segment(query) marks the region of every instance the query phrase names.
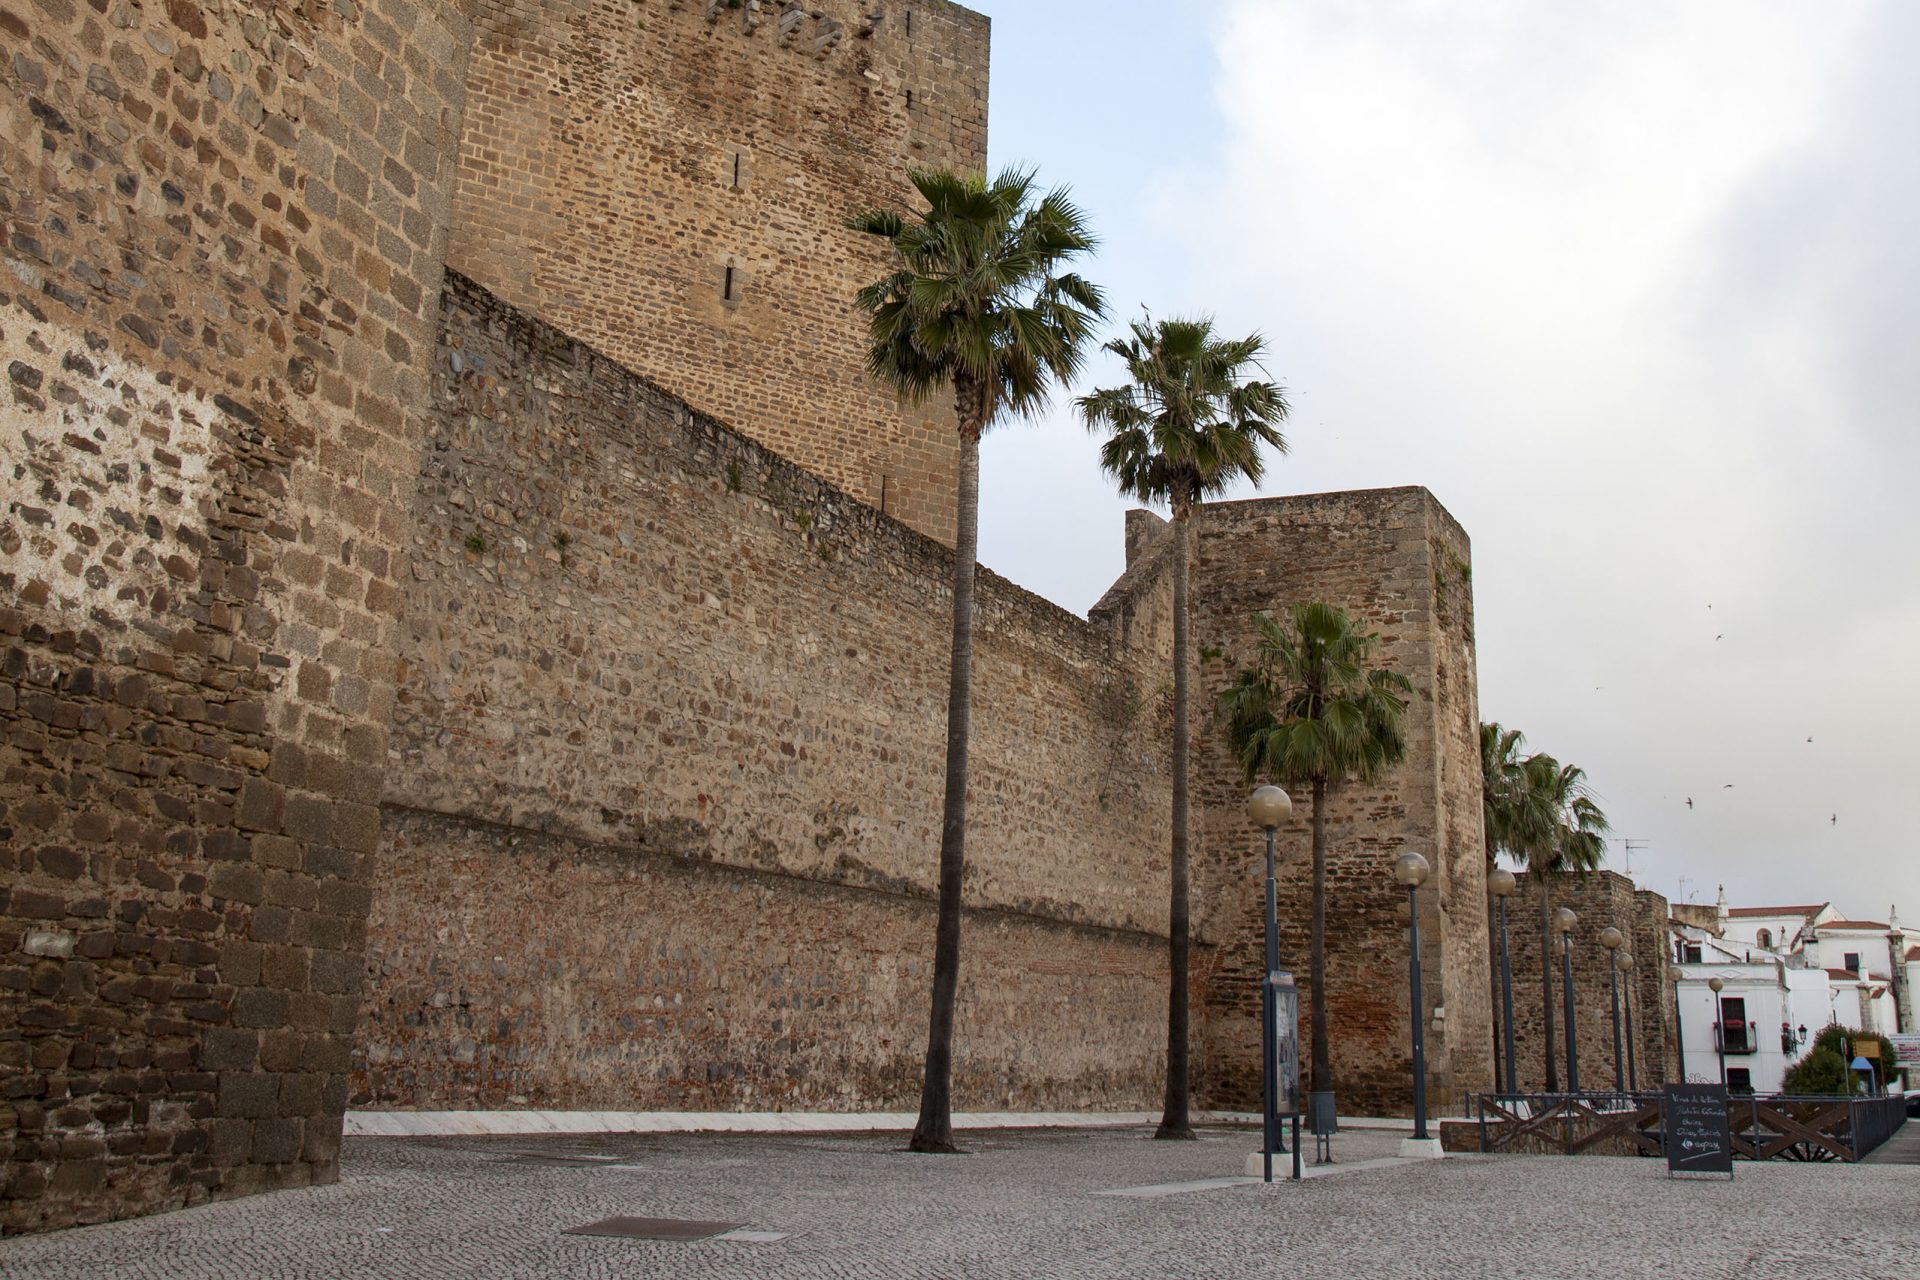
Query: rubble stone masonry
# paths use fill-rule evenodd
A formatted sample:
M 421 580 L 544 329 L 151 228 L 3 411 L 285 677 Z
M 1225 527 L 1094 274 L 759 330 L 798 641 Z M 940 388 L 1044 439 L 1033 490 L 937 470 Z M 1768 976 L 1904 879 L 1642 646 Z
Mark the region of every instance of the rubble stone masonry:
M 957 446 L 950 404 L 904 405 L 864 373 L 864 323 L 852 304 L 855 289 L 886 274 L 885 246 L 842 225 L 856 209 L 909 206 L 911 165 L 982 171 L 986 161 L 988 19 L 942 0 L 743 0 L 467 0 L 477 23 L 450 264 L 514 305 L 539 316 L 839 487 L 944 543 L 953 541 Z
M 1624 946 L 1636 959 L 1632 976 L 1622 975 L 1623 1021 L 1631 1014 L 1636 1052 L 1634 1083 L 1641 1089 L 1652 1089 L 1678 1079 L 1667 902 L 1661 895 L 1639 889 L 1618 872 L 1596 872 L 1547 876 L 1550 907 L 1570 907 L 1578 917 L 1574 933 L 1574 993 L 1580 1084 L 1587 1090 L 1624 1088 L 1624 1071 L 1616 1077 L 1613 1053 L 1610 959 L 1597 937 L 1611 923 L 1628 936 Z M 1522 872 L 1507 908 L 1515 1010 L 1516 1076 L 1521 1092 L 1545 1089 L 1539 887 L 1536 878 Z M 1552 956 L 1552 991 L 1558 1083 L 1567 1088 L 1567 1056 L 1561 958 L 1556 934 Z
M 543 1105 L 596 1107 L 909 1105 L 917 1090 L 938 837 L 951 553 L 714 422 L 581 344 L 450 275 L 433 419 L 413 511 L 409 616 L 387 794 L 390 840 L 382 855 L 369 962 L 374 972 L 355 1099 L 376 1106 Z M 959 1104 L 1151 1105 L 1164 1041 L 1166 722 L 1149 695 L 1162 677 L 1101 629 L 986 573 L 978 602 L 967 896 L 970 920 L 957 1083 Z
M 405 570 L 403 537 L 439 289 L 468 32 L 461 17 L 404 1 L 0 0 L 0 692 L 0 1226 L 9 1231 L 83 1222 L 334 1178 L 354 1028 Z
M 1415 687 L 1406 715 L 1407 757 L 1381 778 L 1330 790 L 1327 876 L 1328 1000 L 1335 1095 L 1348 1114 L 1404 1114 L 1410 1109 L 1406 893 L 1390 874 L 1400 852 L 1417 849 L 1435 868 L 1420 896 L 1429 1101 L 1437 1109 L 1492 1086 L 1490 1000 L 1485 979 L 1487 946 L 1469 544 L 1463 531 L 1425 489 L 1408 488 L 1205 505 L 1197 518 L 1195 642 L 1200 654 L 1194 762 L 1196 931 L 1215 945 L 1198 974 L 1207 1064 L 1201 1094 L 1212 1106 L 1257 1107 L 1260 1077 L 1259 990 L 1263 943 L 1263 841 L 1243 817 L 1249 785 L 1229 750 L 1213 707 L 1254 657 L 1252 615 L 1266 609 L 1281 618 L 1294 601 L 1318 600 L 1344 607 L 1381 638 L 1373 662 L 1407 676 Z M 1294 815 L 1276 840 L 1281 963 L 1298 976 L 1303 992 L 1301 1036 L 1308 1041 L 1311 795 L 1307 785 L 1289 785 Z

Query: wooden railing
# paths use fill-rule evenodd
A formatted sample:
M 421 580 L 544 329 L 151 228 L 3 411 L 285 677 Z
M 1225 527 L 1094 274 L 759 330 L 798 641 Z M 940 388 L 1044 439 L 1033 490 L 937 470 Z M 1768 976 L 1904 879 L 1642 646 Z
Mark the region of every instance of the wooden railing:
M 1477 1108 L 1481 1152 L 1521 1154 L 1561 1154 L 1662 1155 L 1666 1125 L 1664 1093 L 1478 1095 Z M 1902 1098 L 1868 1098 L 1736 1095 L 1728 1099 L 1728 1112 L 1734 1152 L 1739 1159 L 1855 1163 L 1886 1140 L 1906 1121 Z

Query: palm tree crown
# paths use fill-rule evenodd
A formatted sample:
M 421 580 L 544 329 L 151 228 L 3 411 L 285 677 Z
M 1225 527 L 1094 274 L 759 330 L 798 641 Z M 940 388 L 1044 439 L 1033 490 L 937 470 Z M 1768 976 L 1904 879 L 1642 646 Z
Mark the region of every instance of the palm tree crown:
M 1257 484 L 1265 471 L 1260 445 L 1285 454 L 1288 445 L 1278 427 L 1289 411 L 1283 390 L 1270 382 L 1246 378 L 1247 367 L 1256 365 L 1265 345 L 1258 333 L 1236 340 L 1215 338 L 1210 319 L 1131 322 L 1129 337 L 1108 342 L 1103 348 L 1124 360 L 1131 383 L 1123 387 L 1097 390 L 1077 401 L 1088 427 L 1110 431 L 1101 451 L 1101 464 L 1125 493 L 1146 502 L 1169 502 L 1177 519 L 1185 518 L 1190 502 L 1216 495 L 1241 476 Z
M 1082 362 L 1086 340 L 1105 307 L 1099 289 L 1075 273 L 1057 271 L 1067 259 L 1091 250 L 1096 242 L 1064 189 L 1051 190 L 1034 203 L 1035 174 L 1010 167 L 991 179 L 935 169 L 913 169 L 908 177 L 930 208 L 916 219 L 892 210 L 869 210 L 848 219 L 850 228 L 889 239 L 895 258 L 893 271 L 856 294 L 857 305 L 869 315 L 868 371 L 916 403 L 951 383 L 963 433 L 976 435 L 1006 412 L 1030 416 L 1043 406 L 1052 381 L 1069 382 Z
M 1584 872 L 1597 868 L 1604 861 L 1609 824 L 1587 784 L 1585 772 L 1578 766 L 1560 763 L 1550 755 L 1538 754 L 1526 758 L 1519 767 L 1516 801 L 1509 816 L 1508 847 L 1534 875 L 1573 871 Z
M 1500 852 L 1514 853 L 1514 830 L 1522 793 L 1521 771 L 1523 763 L 1519 753 L 1524 746 L 1524 736 L 1519 730 L 1507 730 L 1497 722 L 1480 724 L 1480 751 L 1483 779 L 1483 827 L 1488 861 L 1492 862 Z
M 1388 670 L 1365 668 L 1379 637 L 1362 632 L 1342 608 L 1310 601 L 1293 606 L 1290 628 L 1266 614 L 1255 615 L 1259 664 L 1223 697 L 1230 741 L 1249 779 L 1263 772 L 1287 781 L 1328 782 L 1370 778 L 1405 755 L 1401 720 L 1412 685 L 1404 675 Z

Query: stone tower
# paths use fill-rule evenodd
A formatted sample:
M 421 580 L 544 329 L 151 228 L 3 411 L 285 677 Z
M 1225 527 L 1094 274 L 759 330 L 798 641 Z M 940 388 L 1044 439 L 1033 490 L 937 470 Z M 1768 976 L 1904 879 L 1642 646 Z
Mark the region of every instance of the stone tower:
M 855 496 L 940 541 L 952 543 L 957 447 L 950 405 L 907 406 L 864 374 L 863 324 L 852 294 L 884 273 L 887 261 L 875 242 L 842 226 L 855 210 L 908 205 L 910 165 L 982 171 L 986 158 L 988 20 L 945 0 L 745 0 L 467 0 L 477 26 L 449 265 Z

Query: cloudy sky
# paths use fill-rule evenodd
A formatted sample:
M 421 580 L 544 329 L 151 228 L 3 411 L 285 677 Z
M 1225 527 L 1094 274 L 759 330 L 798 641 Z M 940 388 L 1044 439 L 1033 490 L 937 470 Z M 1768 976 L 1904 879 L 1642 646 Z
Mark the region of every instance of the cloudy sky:
M 1920 6 L 1899 0 L 1586 4 L 1522 0 L 1318 0 L 1076 4 L 975 0 L 993 18 L 992 163 L 1027 162 L 1076 191 L 1104 241 L 1092 272 L 1108 289 L 1118 315 L 1211 312 L 1226 330 L 1267 335 L 1270 373 L 1292 390 L 1291 454 L 1269 472 L 1268 494 L 1424 484 L 1473 536 L 1482 716 L 1525 730 L 1531 746 L 1585 766 L 1620 836 L 1635 838 L 1634 877 L 1674 898 L 1710 901 L 1722 881 L 1734 905 L 1831 900 L 1853 917 L 1881 919 L 1892 902 L 1920 925 L 1919 791 L 1920 515 L 1915 407 L 1920 404 L 1920 83 Z M 1121 503 L 1098 474 L 1093 443 L 1063 411 L 1039 426 L 1002 428 L 984 449 L 982 561 L 1066 607 L 1083 612 L 1121 569 Z

